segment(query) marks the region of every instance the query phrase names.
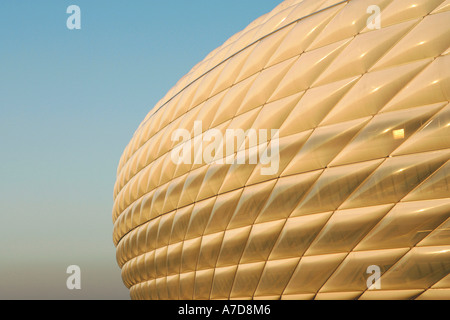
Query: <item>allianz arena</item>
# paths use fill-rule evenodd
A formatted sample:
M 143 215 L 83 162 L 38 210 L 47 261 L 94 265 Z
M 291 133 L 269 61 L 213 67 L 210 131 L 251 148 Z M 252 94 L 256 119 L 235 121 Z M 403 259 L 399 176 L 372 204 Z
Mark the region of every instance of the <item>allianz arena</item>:
M 218 47 L 178 82 L 144 119 L 120 159 L 114 193 L 113 235 L 123 279 L 133 299 L 295 299 L 450 299 L 450 0 L 287 0 Z M 269 149 L 274 156 L 272 170 L 267 171 L 268 163 L 261 160 Z M 242 137 L 232 136 L 229 132 L 247 133 Z M 267 134 L 254 137 L 249 132 Z

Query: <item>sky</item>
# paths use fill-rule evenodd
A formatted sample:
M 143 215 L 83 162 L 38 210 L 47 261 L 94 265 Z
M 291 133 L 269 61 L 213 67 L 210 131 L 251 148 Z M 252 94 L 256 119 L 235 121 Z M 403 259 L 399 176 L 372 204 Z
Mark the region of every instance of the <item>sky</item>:
M 123 284 L 115 258 L 115 250 L 112 240 L 112 220 L 113 190 L 118 162 L 125 147 L 140 123 L 152 108 L 180 78 L 209 53 L 261 15 L 271 11 L 281 0 L 184 0 L 162 1 L 138 0 L 131 1 L 117 0 L 1 0 L 0 5 L 0 282 L 0 299 L 129 299 L 129 291 Z M 67 267 L 78 265 L 81 271 L 81 290 L 67 290 Z M 66 11 L 71 4 L 81 8 L 81 30 L 69 30 L 65 23 L 70 16 Z

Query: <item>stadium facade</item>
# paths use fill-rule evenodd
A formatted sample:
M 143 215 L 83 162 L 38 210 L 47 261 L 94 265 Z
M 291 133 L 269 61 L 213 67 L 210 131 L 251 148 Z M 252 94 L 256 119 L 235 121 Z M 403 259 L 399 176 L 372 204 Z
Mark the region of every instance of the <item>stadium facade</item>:
M 356 0 L 344 1 L 322 0 L 287 0 L 231 38 L 211 53 L 178 82 L 144 119 L 120 159 L 114 193 L 114 241 L 124 282 L 136 299 L 450 299 L 450 0 Z

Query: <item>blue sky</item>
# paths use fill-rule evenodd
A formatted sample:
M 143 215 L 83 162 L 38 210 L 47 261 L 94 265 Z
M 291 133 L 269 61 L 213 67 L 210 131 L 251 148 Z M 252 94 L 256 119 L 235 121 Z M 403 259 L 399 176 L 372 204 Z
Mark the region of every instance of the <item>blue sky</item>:
M 123 150 L 144 117 L 175 83 L 210 52 L 262 14 L 270 12 L 281 0 L 185 0 L 163 1 L 136 0 L 132 1 L 106 0 L 1 0 L 0 5 L 0 237 L 0 299 L 128 299 L 128 290 L 123 286 L 115 259 L 115 249 L 112 243 L 112 196 L 117 165 Z M 69 291 L 66 287 L 66 268 L 71 264 L 80 265 L 82 273 L 82 291 Z M 67 30 L 67 7 L 73 3 L 81 8 L 82 30 Z

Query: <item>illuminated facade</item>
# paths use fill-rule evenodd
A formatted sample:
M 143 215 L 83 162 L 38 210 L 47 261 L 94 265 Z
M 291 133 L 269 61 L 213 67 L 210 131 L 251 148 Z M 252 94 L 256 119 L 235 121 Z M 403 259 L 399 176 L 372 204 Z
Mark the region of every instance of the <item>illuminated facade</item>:
M 343 1 L 321 0 L 287 0 L 268 14 L 259 18 L 210 54 L 175 85 L 142 122 L 121 158 L 114 193 L 114 240 L 123 278 L 134 299 L 450 299 L 450 0 L 357 0 Z M 235 148 L 209 148 L 208 141 L 218 146 L 230 145 L 226 130 L 278 131 L 276 136 L 267 134 L 267 139 L 230 139 Z M 273 146 L 278 155 L 274 172 L 263 172 L 268 163 L 250 161 Z M 181 129 L 189 136 L 181 143 L 173 137 Z M 378 8 L 381 12 L 380 26 L 371 17 Z M 206 160 L 205 151 L 213 158 Z

